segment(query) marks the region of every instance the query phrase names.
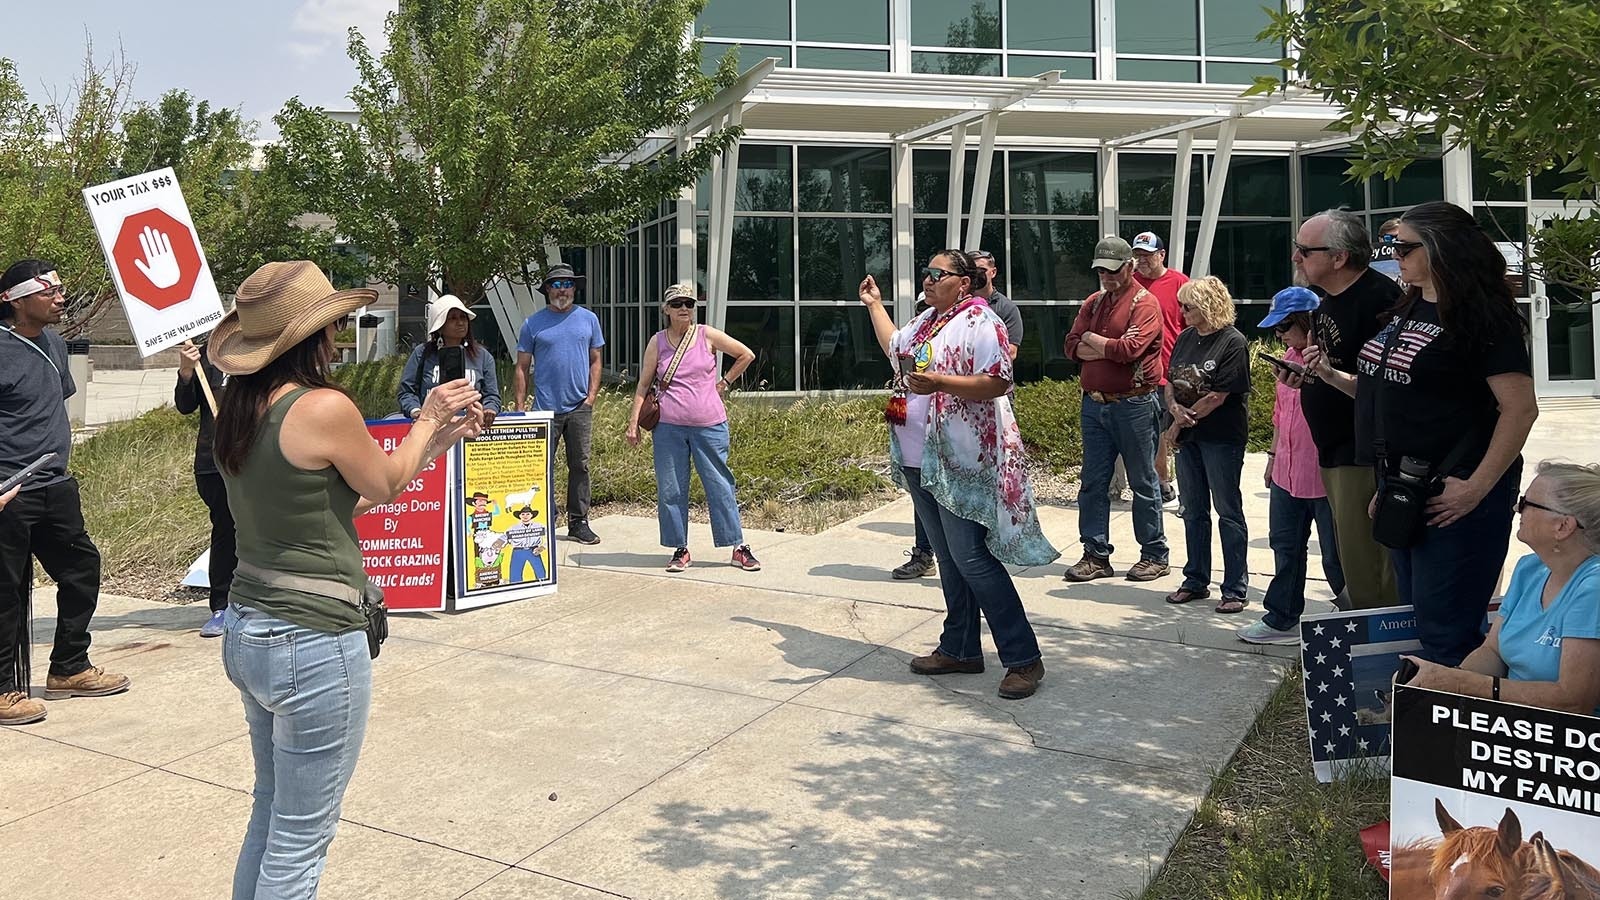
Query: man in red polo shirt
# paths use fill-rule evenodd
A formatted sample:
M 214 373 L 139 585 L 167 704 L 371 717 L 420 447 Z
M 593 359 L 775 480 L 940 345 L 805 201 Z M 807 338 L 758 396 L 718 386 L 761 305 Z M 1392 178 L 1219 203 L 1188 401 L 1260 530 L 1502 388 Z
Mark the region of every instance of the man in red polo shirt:
M 1133 493 L 1134 532 L 1142 550 L 1139 561 L 1127 571 L 1128 581 L 1150 581 L 1167 574 L 1169 553 L 1162 520 L 1160 485 L 1155 469 L 1161 375 L 1162 320 L 1158 300 L 1134 280 L 1133 252 L 1127 241 L 1110 235 L 1097 244 L 1091 264 L 1102 289 L 1085 301 L 1064 344 L 1065 356 L 1081 363 L 1083 463 L 1078 501 L 1080 539 L 1084 547 L 1084 558 L 1065 573 L 1067 581 L 1082 582 L 1112 576 L 1108 491 L 1116 459 L 1122 458 Z
M 1134 257 L 1134 280 L 1155 297 L 1159 303 L 1163 324 L 1160 358 L 1162 384 L 1166 385 L 1173 346 L 1184 327 L 1182 311 L 1177 298 L 1178 289 L 1190 279 L 1184 274 L 1166 266 L 1166 250 L 1162 237 L 1147 231 L 1136 235 L 1131 245 Z M 1176 505 L 1177 493 L 1170 466 L 1173 449 L 1165 439 L 1164 430 L 1158 428 L 1158 448 L 1155 460 L 1156 471 L 1161 484 L 1163 505 Z

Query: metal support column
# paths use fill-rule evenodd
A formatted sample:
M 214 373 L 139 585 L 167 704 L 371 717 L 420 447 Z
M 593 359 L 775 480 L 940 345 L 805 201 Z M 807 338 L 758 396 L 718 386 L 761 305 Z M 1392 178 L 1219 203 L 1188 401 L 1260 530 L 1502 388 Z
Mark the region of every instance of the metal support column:
M 894 204 L 893 208 L 894 250 L 893 263 L 894 281 L 892 285 L 879 285 L 881 291 L 887 292 L 892 290 L 893 318 L 898 323 L 908 322 L 914 309 L 918 281 L 915 274 L 920 261 L 915 259 L 912 204 L 913 188 L 913 150 L 908 142 L 896 142 L 893 147 L 892 163 Z
M 1465 147 L 1445 151 L 1442 158 L 1444 199 L 1471 211 L 1473 207 L 1473 191 L 1471 150 Z M 1453 134 L 1446 137 L 1447 144 Z
M 999 113 L 991 112 L 984 117 L 970 205 L 968 211 L 969 218 L 965 244 L 959 245 L 962 249 L 971 250 L 980 249 L 985 216 L 987 198 Z
M 1209 273 L 1209 265 L 1221 203 L 1231 160 L 1232 147 L 1238 130 L 1238 119 L 1230 119 L 1220 125 L 1216 148 L 1207 185 L 1205 203 L 1194 260 L 1189 274 L 1191 278 L 1201 278 Z
M 967 129 L 965 124 L 959 124 L 952 127 L 948 188 L 947 227 L 944 248 L 957 248 L 961 236 L 960 227 L 962 215 L 962 189 L 964 180 L 966 137 Z
M 676 262 L 677 282 L 697 282 L 697 249 L 696 208 L 696 185 L 690 184 L 681 191 L 676 203 L 675 213 L 677 230 L 676 249 Z M 676 140 L 676 148 L 680 157 L 689 151 L 690 143 L 686 135 L 680 132 Z M 703 290 L 708 286 L 700 285 Z
M 1193 131 L 1185 131 L 1179 135 L 1177 143 L 1172 209 L 1172 224 L 1167 238 L 1168 250 L 1168 265 L 1181 271 L 1186 271 L 1184 256 L 1187 246 L 1187 221 L 1192 159 Z
M 1100 236 L 1119 234 L 1118 208 L 1119 204 L 1119 172 L 1116 150 L 1103 144 L 1098 151 L 1098 163 L 1100 171 L 1100 201 L 1099 220 Z
M 714 183 L 708 266 L 708 307 L 707 316 L 713 326 L 721 330 L 725 327 L 730 275 L 734 201 L 737 188 L 739 142 L 736 138 L 730 145 L 719 162 Z M 742 116 L 742 108 L 736 104 L 727 115 L 724 127 L 739 126 Z

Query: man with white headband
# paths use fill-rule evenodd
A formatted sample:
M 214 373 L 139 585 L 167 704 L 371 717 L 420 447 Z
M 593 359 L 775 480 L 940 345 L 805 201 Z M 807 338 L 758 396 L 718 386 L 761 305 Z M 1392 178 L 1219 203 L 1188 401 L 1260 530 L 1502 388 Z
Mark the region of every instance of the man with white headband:
M 129 678 L 94 667 L 89 660 L 89 624 L 97 605 L 102 559 L 84 527 L 78 484 L 66 470 L 72 439 L 63 401 L 77 391 L 69 372 L 65 341 L 47 326 L 59 323 L 66 308 L 61 283 L 53 264 L 29 258 L 12 265 L 0 277 L 0 479 L 6 478 L 48 452 L 57 454 L 53 460 L 22 483 L 20 493 L 0 510 L 0 725 L 20 725 L 45 719 L 45 704 L 30 696 L 30 664 L 32 560 L 36 558 L 56 585 L 58 619 L 44 695 L 46 699 L 105 696 L 128 690 Z

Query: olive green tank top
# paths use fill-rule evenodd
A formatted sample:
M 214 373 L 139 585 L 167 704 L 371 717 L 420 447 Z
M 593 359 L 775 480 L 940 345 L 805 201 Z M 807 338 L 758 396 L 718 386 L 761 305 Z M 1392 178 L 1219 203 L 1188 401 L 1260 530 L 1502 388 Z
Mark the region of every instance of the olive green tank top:
M 332 465 L 312 472 L 298 468 L 285 459 L 278 439 L 284 418 L 291 406 L 310 389 L 302 387 L 291 391 L 271 405 L 244 465 L 236 476 L 223 472 L 230 510 L 235 521 L 238 558 L 260 568 L 302 576 L 337 581 L 360 590 L 367 579 L 353 521 L 354 509 L 359 497 Z M 365 627 L 364 617 L 353 606 L 335 599 L 267 586 L 237 572 L 230 588 L 230 600 L 313 630 L 342 634 Z

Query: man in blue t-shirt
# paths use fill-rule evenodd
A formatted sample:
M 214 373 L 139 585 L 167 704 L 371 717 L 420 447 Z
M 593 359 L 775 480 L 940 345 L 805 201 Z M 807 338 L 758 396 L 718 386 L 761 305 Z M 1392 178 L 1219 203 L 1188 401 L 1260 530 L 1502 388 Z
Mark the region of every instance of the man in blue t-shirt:
M 517 366 L 513 377 L 516 409 L 553 411 L 552 452 L 565 440 L 568 472 L 567 509 L 568 537 L 584 544 L 598 544 L 600 540 L 587 523 L 591 497 L 590 462 L 593 410 L 600 384 L 601 350 L 605 343 L 599 319 L 588 309 L 574 305 L 576 289 L 583 280 L 568 264 L 552 265 L 540 287 L 548 306 L 531 316 L 522 324 L 517 344 Z M 534 403 L 529 405 L 527 395 L 530 366 L 534 376 Z

